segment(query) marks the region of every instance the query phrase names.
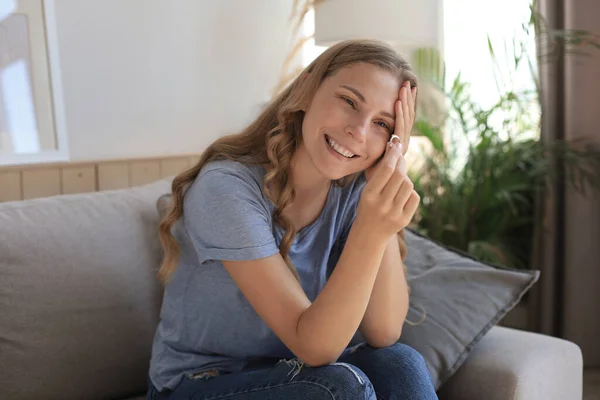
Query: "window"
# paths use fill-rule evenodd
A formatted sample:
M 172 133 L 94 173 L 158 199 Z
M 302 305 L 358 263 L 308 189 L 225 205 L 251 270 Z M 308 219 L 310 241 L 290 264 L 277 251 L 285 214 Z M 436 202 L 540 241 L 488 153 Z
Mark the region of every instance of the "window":
M 55 87 L 56 93 L 52 91 L 50 62 L 46 28 L 53 28 L 52 21 L 45 20 L 46 11 L 52 12 L 52 2 L 39 0 L 1 0 L 0 5 L 0 165 L 66 160 L 65 136 L 57 135 L 55 116 L 54 112 L 56 95 L 61 92 L 57 81 Z M 58 78 L 58 69 L 53 75 Z

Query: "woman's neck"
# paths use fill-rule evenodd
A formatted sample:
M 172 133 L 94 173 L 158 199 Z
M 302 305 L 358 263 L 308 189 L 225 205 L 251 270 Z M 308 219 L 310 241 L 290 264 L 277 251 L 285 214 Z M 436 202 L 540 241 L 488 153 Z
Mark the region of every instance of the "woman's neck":
M 315 167 L 312 161 L 308 155 L 304 150 L 304 148 L 301 144 L 295 153 L 292 159 L 291 172 L 291 178 L 297 198 L 304 199 L 309 199 L 312 197 L 318 197 L 328 192 L 331 185 L 331 180 L 323 176 Z
M 309 203 L 311 199 L 319 202 L 319 199 L 326 199 L 328 193 L 332 183 L 332 181 L 322 175 L 314 166 L 310 158 L 301 145 L 292 158 L 290 169 L 290 178 L 294 188 L 295 196 L 294 208 L 297 208 L 303 204 Z M 269 172 L 269 165 L 264 163 L 263 168 Z

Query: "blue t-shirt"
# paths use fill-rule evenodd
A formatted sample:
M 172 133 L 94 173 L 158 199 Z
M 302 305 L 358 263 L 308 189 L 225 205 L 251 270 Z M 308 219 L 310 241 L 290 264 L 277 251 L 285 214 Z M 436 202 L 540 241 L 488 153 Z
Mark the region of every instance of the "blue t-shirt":
M 252 360 L 294 358 L 293 354 L 273 332 L 253 309 L 223 266 L 220 260 L 254 260 L 277 254 L 284 230 L 274 225 L 272 216 L 274 207 L 262 189 L 265 171 L 262 166 L 222 160 L 207 163 L 185 194 L 183 218 L 173 226 L 173 233 L 180 246 L 179 262 L 171 281 L 165 288 L 159 324 L 154 337 L 149 375 L 157 390 L 165 388 L 174 389 L 185 374 L 190 375 L 214 369 L 230 372 L 239 372 Z M 356 207 L 366 180 L 363 174 L 345 187 L 331 186 L 324 209 L 314 222 L 299 231 L 289 251 L 289 255 L 300 277 L 301 284 L 308 298 L 314 301 L 337 263 L 356 214 Z M 361 339 L 358 331 L 350 345 L 358 343 Z

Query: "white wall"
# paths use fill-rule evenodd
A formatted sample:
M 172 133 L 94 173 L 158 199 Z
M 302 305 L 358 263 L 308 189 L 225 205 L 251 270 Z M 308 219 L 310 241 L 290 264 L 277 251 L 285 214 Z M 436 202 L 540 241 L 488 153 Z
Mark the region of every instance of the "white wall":
M 256 115 L 261 103 L 267 100 L 278 78 L 283 60 L 289 48 L 289 17 L 293 0 L 265 0 L 257 1 L 235 0 L 56 0 L 55 6 L 61 73 L 70 155 L 72 161 L 153 156 L 199 152 L 218 136 L 240 130 Z

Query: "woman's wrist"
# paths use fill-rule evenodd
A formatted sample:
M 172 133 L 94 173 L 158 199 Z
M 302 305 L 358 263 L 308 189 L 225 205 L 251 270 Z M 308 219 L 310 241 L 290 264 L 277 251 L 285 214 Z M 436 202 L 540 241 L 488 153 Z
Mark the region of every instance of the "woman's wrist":
M 356 242 L 361 244 L 362 248 L 385 248 L 391 236 L 382 233 L 380 229 L 372 223 L 356 218 L 352 226 L 349 235 L 356 237 Z
M 384 233 L 380 228 L 370 221 L 363 219 L 357 216 L 351 228 L 351 232 L 352 230 L 356 231 L 358 236 L 359 236 L 367 243 L 375 245 L 387 245 L 387 244 L 391 237 L 397 235 L 397 233 L 393 233 L 392 235 Z

